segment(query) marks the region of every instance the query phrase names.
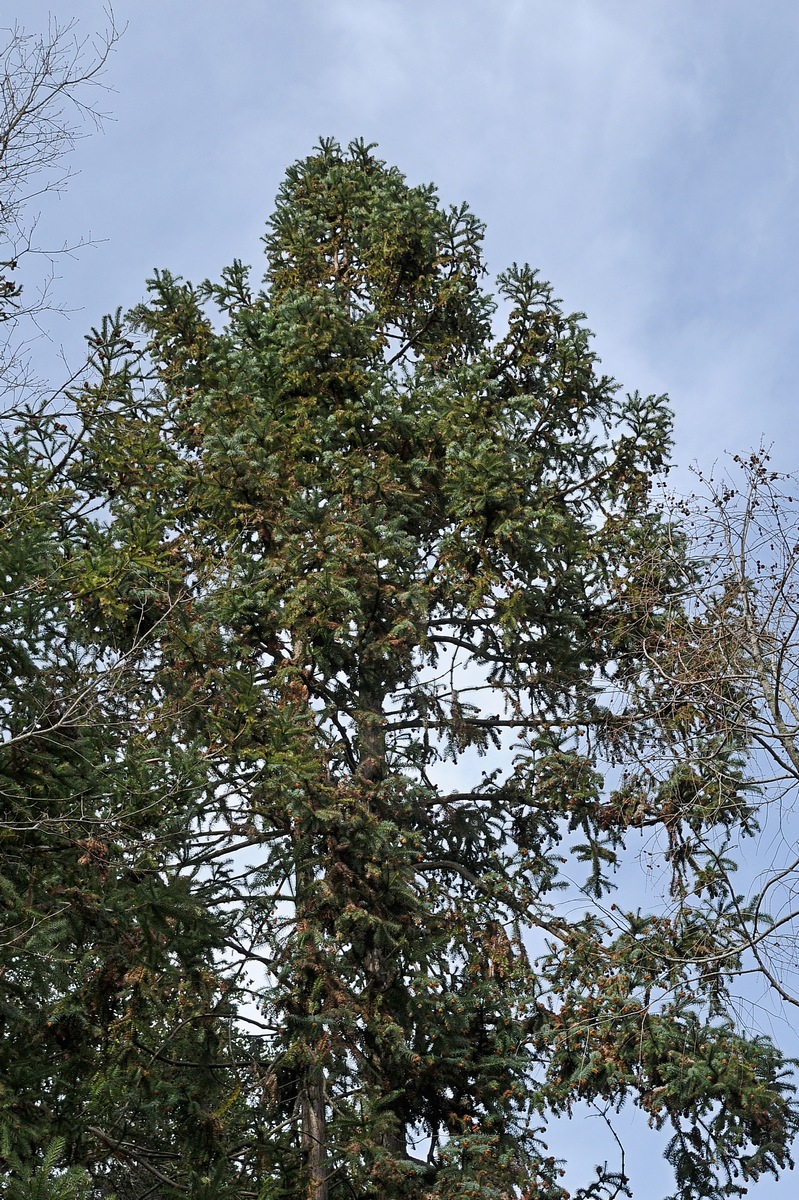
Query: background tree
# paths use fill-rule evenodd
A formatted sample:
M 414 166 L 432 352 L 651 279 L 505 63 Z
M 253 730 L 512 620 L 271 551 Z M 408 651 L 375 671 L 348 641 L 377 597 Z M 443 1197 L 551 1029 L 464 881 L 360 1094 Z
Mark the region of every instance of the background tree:
M 80 616 L 103 520 L 69 482 L 68 471 L 85 432 L 64 389 L 40 386 L 28 350 L 40 316 L 54 303 L 47 280 L 39 287 L 30 259 L 43 254 L 52 269 L 53 253 L 36 244 L 35 200 L 68 180 L 67 152 L 99 114 L 90 99 L 118 36 L 110 12 L 108 30 L 95 41 L 80 41 L 74 24 L 51 23 L 46 36 L 31 36 L 15 25 L 2 49 L 0 129 L 0 319 L 3 323 L 0 374 L 4 405 L 0 438 L 0 578 L 2 585 L 0 685 L 0 893 L 3 913 L 0 960 L 0 1171 L 4 1195 L 47 1198 L 84 1197 L 92 1185 L 91 1195 L 143 1195 L 164 1177 L 176 1128 L 184 1147 L 193 1141 L 192 1163 L 198 1179 L 204 1171 L 208 1119 L 196 1096 L 212 1107 L 222 1072 L 215 1054 L 213 1072 L 205 1067 L 221 996 L 209 962 L 219 931 L 174 865 L 175 811 L 183 822 L 192 809 L 191 766 L 188 757 L 152 756 L 153 725 L 139 735 L 129 724 L 147 685 L 143 638 L 134 641 L 138 672 L 134 681 L 125 656 L 98 649 Z M 170 874 L 161 870 L 169 847 Z
M 29 486 L 37 468 L 31 456 L 42 448 L 35 435 L 37 413 L 28 421 L 11 403 L 30 401 L 34 381 L 26 346 L 31 332 L 24 330 L 24 318 L 35 319 L 49 304 L 48 286 L 22 288 L 21 260 L 36 253 L 36 218 L 29 206 L 42 191 L 59 187 L 66 179 L 61 162 L 80 130 L 65 111 L 72 106 L 83 116 L 94 111 L 82 102 L 82 87 L 96 79 L 117 36 L 112 26 L 105 41 L 87 56 L 86 46 L 74 41 L 74 27 L 52 24 L 47 37 L 35 38 L 17 26 L 5 31 L 0 74 L 0 316 L 3 326 L 0 342 L 0 382 L 4 404 L 2 433 L 3 629 L 3 836 L 2 881 L 5 918 L 3 925 L 3 977 L 22 941 L 42 936 L 44 915 L 22 901 L 30 869 L 21 852 L 20 832 L 44 819 L 41 810 L 31 813 L 20 776 L 13 780 L 10 759 L 21 753 L 36 776 L 39 793 L 43 785 L 41 724 L 74 730 L 73 718 L 85 709 L 86 693 L 82 685 L 71 698 L 58 695 L 54 676 L 47 687 L 37 687 L 38 664 L 32 650 L 35 642 L 41 663 L 59 640 L 49 622 L 53 592 L 44 599 L 42 585 L 53 568 L 43 569 L 52 530 L 46 530 L 47 517 L 53 515 L 52 497 L 35 496 Z M 27 1022 L 17 1009 L 29 996 L 24 985 L 17 989 L 12 968 L 8 988 L 2 992 L 3 1030 L 18 1053 L 20 1046 L 17 1035 Z M 16 1184 L 7 1178 L 10 1187 L 27 1187 L 44 1196 L 60 1146 L 54 1142 L 40 1172 L 29 1161 Z M 28 1129 L 31 1138 L 22 1149 L 7 1129 L 2 1151 L 5 1162 L 19 1161 L 16 1150 L 29 1150 L 40 1130 Z M 13 1050 L 2 1098 L 4 1117 L 15 1102 L 15 1061 Z M 49 764 L 65 778 L 70 768 L 53 754 Z M 36 949 L 26 955 L 26 967 L 36 976 Z M 66 906 L 56 902 L 50 915 L 60 915 Z M 37 628 L 40 619 L 49 627 Z
M 799 771 L 797 740 L 799 733 L 799 594 L 799 524 L 796 509 L 799 492 L 795 478 L 773 470 L 768 451 L 762 446 L 747 456 L 733 455 L 726 470 L 706 475 L 697 469 L 699 488 L 695 495 L 668 501 L 688 536 L 697 568 L 681 600 L 646 648 L 660 702 L 671 705 L 686 727 L 711 720 L 729 742 L 746 749 L 752 783 L 758 797 L 759 837 L 745 881 L 726 871 L 717 847 L 718 871 L 730 904 L 741 919 L 729 953 L 745 953 L 780 998 L 794 1007 L 797 1003 L 795 942 L 797 866 L 793 806 Z M 664 558 L 651 564 L 650 579 L 666 568 Z M 684 545 L 664 545 L 667 554 L 684 556 Z M 739 895 L 745 887 L 749 894 L 745 905 Z M 718 759 L 713 769 L 723 772 L 724 762 Z
M 724 847 L 752 827 L 754 812 L 744 773 L 745 744 L 711 707 L 700 725 L 665 703 L 649 650 L 680 608 L 693 574 L 649 496 L 669 452 L 669 412 L 662 399 L 625 396 L 597 371 L 587 332 L 528 268 L 512 267 L 497 283 L 509 313 L 505 333 L 492 334 L 493 301 L 482 289 L 481 226 L 466 208 L 443 209 L 432 188 L 411 188 L 365 146 L 327 143 L 288 171 L 267 236 L 266 286 L 254 293 L 240 264 L 198 290 L 162 272 L 134 322 L 148 342 L 135 350 L 135 331 L 111 320 L 93 336 L 102 376 L 76 398 L 87 433 L 69 473 L 71 486 L 108 512 L 108 525 L 74 569 L 92 584 L 80 592 L 80 617 L 98 652 L 135 662 L 148 679 L 129 718 L 151 741 L 155 760 L 192 759 L 192 802 L 163 862 L 164 877 L 181 876 L 223 929 L 225 994 L 240 1018 L 217 1062 L 230 1096 L 217 1108 L 207 1173 L 247 1194 L 269 1197 L 565 1197 L 540 1121 L 586 1100 L 617 1108 L 630 1096 L 656 1125 L 673 1127 L 668 1153 L 681 1199 L 742 1194 L 747 1181 L 787 1165 L 796 1119 L 781 1053 L 767 1039 L 746 1037 L 727 1008 L 725 985 L 741 963 L 730 947 L 741 918 L 726 893 Z M 671 909 L 646 914 L 603 903 L 629 841 L 646 825 L 673 879 Z M 617 1196 L 627 1186 L 623 1173 L 600 1170 L 581 1197 Z M 188 1160 L 174 1142 L 173 1190 Z M 99 1142 L 129 1148 L 130 1142 L 99 1129 Z
M 125 657 L 95 646 L 82 619 L 82 598 L 92 586 L 91 565 L 99 554 L 97 525 L 63 477 L 56 479 L 47 457 L 58 437 L 43 419 L 2 444 L 4 518 L 0 568 L 5 585 L 2 640 L 3 743 L 0 749 L 0 888 L 3 904 L 0 999 L 0 1121 L 5 1131 L 5 1148 L 0 1144 L 0 1174 L 9 1188 L 21 1188 L 47 1169 L 51 1147 L 59 1145 L 67 1164 L 90 1166 L 98 1188 L 91 1195 L 144 1195 L 165 1173 L 176 1128 L 198 1178 L 206 1172 L 205 1127 L 218 1096 L 219 1056 L 208 1069 L 208 1044 L 218 1042 L 217 1015 L 224 1000 L 213 966 L 213 949 L 222 935 L 203 905 L 201 889 L 191 891 L 177 861 L 195 802 L 191 755 L 154 749 L 154 722 L 138 732 L 131 720 L 142 711 L 148 680 L 139 661 L 135 680 Z M 128 1187 L 119 1186 L 120 1161 Z M 143 657 L 141 638 L 132 649 Z
M 44 314 L 62 305 L 53 289 L 56 259 L 83 243 L 66 240 L 61 246 L 43 247 L 37 239 L 38 214 L 35 206 L 46 194 L 60 191 L 70 179 L 69 153 L 91 125 L 99 126 L 104 116 L 92 101 L 119 36 L 110 7 L 106 30 L 94 39 L 79 37 L 75 20 L 62 24 L 53 16 L 46 34 L 31 34 L 17 24 L 4 30 L 0 54 L 0 324 L 0 379 L 5 407 L 26 388 L 38 381 L 28 351 Z

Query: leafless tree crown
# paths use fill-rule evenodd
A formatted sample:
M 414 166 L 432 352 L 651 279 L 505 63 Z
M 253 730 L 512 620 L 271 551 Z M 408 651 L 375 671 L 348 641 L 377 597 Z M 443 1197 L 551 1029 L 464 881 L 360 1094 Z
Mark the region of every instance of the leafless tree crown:
M 0 31 L 0 274 L 0 379 L 6 395 L 32 381 L 27 347 L 38 328 L 38 317 L 61 306 L 52 291 L 58 257 L 77 248 L 86 239 L 66 240 L 56 246 L 42 246 L 37 239 L 38 203 L 46 194 L 61 191 L 73 173 L 67 159 L 77 140 L 101 124 L 108 114 L 96 103 L 98 90 L 105 90 L 103 79 L 108 59 L 121 34 L 109 7 L 105 31 L 95 36 L 80 36 L 75 20 L 62 24 L 53 16 L 45 33 L 31 34 L 18 24 Z M 44 271 L 33 267 L 36 260 L 44 262 Z

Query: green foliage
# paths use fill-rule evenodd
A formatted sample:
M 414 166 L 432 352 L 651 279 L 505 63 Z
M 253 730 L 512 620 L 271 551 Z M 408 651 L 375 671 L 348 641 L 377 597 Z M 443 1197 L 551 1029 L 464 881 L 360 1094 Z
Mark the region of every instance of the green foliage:
M 155 725 L 135 727 L 151 682 L 122 655 L 108 651 L 85 621 L 87 595 L 100 585 L 86 564 L 96 562 L 108 535 L 66 478 L 62 465 L 76 445 L 61 418 L 41 410 L 16 416 L 0 445 L 2 488 L 3 667 L 0 684 L 4 736 L 0 749 L 0 891 L 4 916 L 0 981 L 0 1117 L 6 1130 L 5 1175 L 10 1195 L 89 1196 L 87 1175 L 69 1164 L 98 1164 L 97 1127 L 109 1127 L 111 1141 L 141 1136 L 146 1145 L 169 1136 L 169 1105 L 176 1111 L 197 1086 L 196 1073 L 162 1070 L 152 1088 L 147 1081 L 163 1041 L 200 1059 L 221 1012 L 213 955 L 222 940 L 218 922 L 180 862 L 186 826 L 196 805 L 196 767 L 187 748 L 164 746 L 160 755 L 154 753 Z M 195 1111 L 187 1131 L 199 1163 L 202 1122 Z M 210 1105 L 219 1098 L 216 1054 L 205 1082 Z M 55 1154 L 67 1163 L 54 1174 Z M 193 1021 L 208 1023 L 198 1038 Z
M 81 1167 L 64 1169 L 61 1165 L 65 1147 L 64 1139 L 56 1139 L 43 1151 L 40 1163 L 34 1164 L 22 1162 L 12 1149 L 7 1127 L 2 1132 L 0 1143 L 0 1156 L 5 1168 L 5 1195 L 8 1200 L 88 1200 L 90 1184 L 88 1173 Z
M 6 618 L 31 631 L 6 687 L 26 749 L 7 748 L 6 785 L 28 816 L 8 888 L 29 958 L 5 977 L 19 991 L 48 997 L 47 1017 L 14 1008 L 20 1096 L 45 1087 L 47 1107 L 10 1105 L 23 1158 L 51 1136 L 66 1136 L 69 1161 L 89 1168 L 94 1194 L 258 1197 L 566 1200 L 558 1164 L 544 1142 L 541 1119 L 593 1099 L 617 1107 L 631 1097 L 656 1125 L 674 1129 L 668 1152 L 680 1200 L 741 1194 L 740 1181 L 786 1167 L 796 1119 L 784 1061 L 770 1041 L 746 1038 L 726 1009 L 726 986 L 740 966 L 741 913 L 720 882 L 729 840 L 753 827 L 742 743 L 723 739 L 720 723 L 665 704 L 649 668 L 651 645 L 673 621 L 688 570 L 677 555 L 655 581 L 651 567 L 673 535 L 650 504 L 651 483 L 668 461 L 670 416 L 663 398 L 625 396 L 599 371 L 582 318 L 566 314 L 532 269 L 515 266 L 498 279 L 506 332 L 492 333 L 493 300 L 483 291 L 482 228 L 466 207 L 445 210 L 431 187 L 413 188 L 362 144 L 327 143 L 288 171 L 266 239 L 267 277 L 255 292 L 241 263 L 199 289 L 159 272 L 146 305 L 92 333 L 97 376 L 73 397 L 78 433 L 55 471 L 11 488 L 18 561 L 60 563 L 38 590 L 19 582 Z M 673 881 L 669 916 L 602 907 L 633 833 L 652 828 Z M 41 702 L 68 657 L 92 707 L 63 729 Z M 588 1200 L 623 1194 L 624 1174 L 603 1169 L 578 1194 Z M 22 886 L 47 829 L 45 809 L 61 840 Z M 49 623 L 31 616 L 29 594 L 48 604 L 61 604 Z M 16 477 L 36 458 L 12 438 Z

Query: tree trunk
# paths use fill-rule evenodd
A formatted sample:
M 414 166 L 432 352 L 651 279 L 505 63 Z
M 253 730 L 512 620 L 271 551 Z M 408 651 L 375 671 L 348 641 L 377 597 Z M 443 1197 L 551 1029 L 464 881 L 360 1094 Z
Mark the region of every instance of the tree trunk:
M 383 1139 L 383 1146 L 396 1158 L 402 1160 L 408 1160 L 408 1153 L 406 1137 L 406 1128 L 398 1117 L 398 1128 L 386 1134 Z
M 329 1200 L 324 1085 L 324 1073 L 319 1066 L 310 1067 L 305 1083 L 301 1100 L 302 1128 L 302 1142 L 307 1174 L 306 1200 Z
M 383 706 L 385 686 L 381 686 L 375 681 L 361 680 L 359 699 L 360 712 L 358 718 L 358 749 L 359 753 L 358 774 L 366 783 L 377 783 L 385 777 L 385 755 L 386 751 Z

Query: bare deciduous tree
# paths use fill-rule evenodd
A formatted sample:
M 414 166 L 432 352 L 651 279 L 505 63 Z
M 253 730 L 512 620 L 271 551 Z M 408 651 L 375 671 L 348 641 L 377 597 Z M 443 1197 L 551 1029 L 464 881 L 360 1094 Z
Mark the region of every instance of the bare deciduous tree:
M 716 728 L 718 796 L 730 795 L 730 775 L 737 772 L 752 801 L 751 846 L 700 846 L 684 848 L 684 853 L 700 852 L 724 868 L 727 907 L 736 935 L 730 937 L 729 957 L 744 956 L 784 1001 L 799 1008 L 799 854 L 797 850 L 797 798 L 799 794 L 799 478 L 773 470 L 768 451 L 762 447 L 747 456 L 733 455 L 728 471 L 696 472 L 699 486 L 694 496 L 669 502 L 676 530 L 675 563 L 683 553 L 687 537 L 697 568 L 686 601 L 658 622 L 647 608 L 646 595 L 653 595 L 657 575 L 670 570 L 668 562 L 652 563 L 653 579 L 638 581 L 641 621 L 650 621 L 651 700 L 660 719 L 668 708 L 675 741 L 693 738 L 698 729 Z M 641 805 L 641 825 L 651 823 L 647 805 Z M 657 776 L 651 761 L 645 769 Z
M 106 115 L 95 101 L 109 56 L 121 35 L 109 7 L 104 31 L 94 36 L 81 36 L 75 20 L 62 23 L 52 16 L 45 34 L 31 34 L 17 24 L 1 31 L 0 60 L 0 385 L 5 394 L 18 397 L 32 386 L 36 374 L 31 367 L 29 346 L 39 329 L 39 320 L 45 312 L 61 308 L 53 288 L 57 259 L 85 244 L 80 237 L 49 247 L 37 241 L 38 203 L 46 193 L 59 192 L 73 174 L 67 159 L 77 140 L 101 124 Z M 43 262 L 43 270 L 33 266 Z

